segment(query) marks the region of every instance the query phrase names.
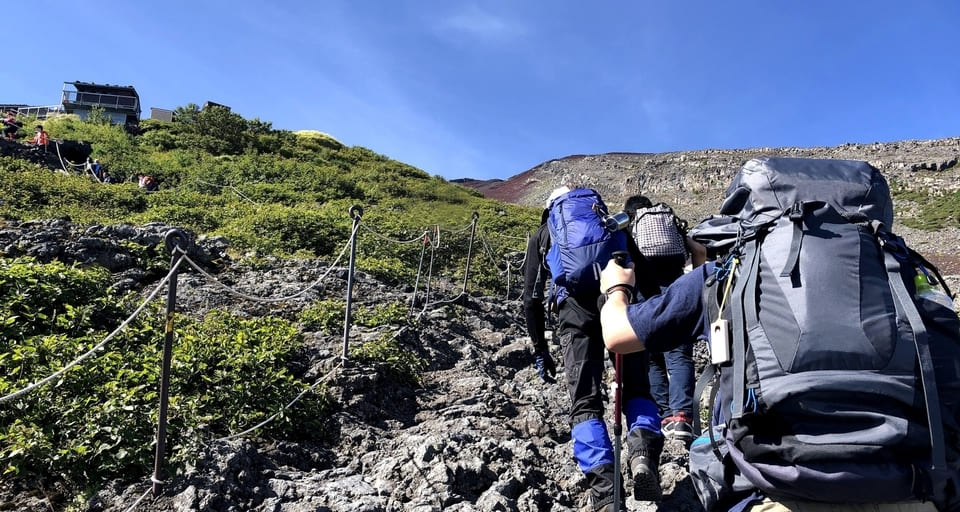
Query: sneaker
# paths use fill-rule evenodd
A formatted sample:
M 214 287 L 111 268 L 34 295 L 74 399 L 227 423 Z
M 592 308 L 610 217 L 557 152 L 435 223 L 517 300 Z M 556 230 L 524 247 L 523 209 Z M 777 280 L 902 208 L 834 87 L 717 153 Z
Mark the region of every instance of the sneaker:
M 692 425 L 692 421 L 689 414 L 681 412 L 667 417 L 662 420 L 661 430 L 666 438 L 680 440 L 686 443 L 692 442 L 695 437 Z

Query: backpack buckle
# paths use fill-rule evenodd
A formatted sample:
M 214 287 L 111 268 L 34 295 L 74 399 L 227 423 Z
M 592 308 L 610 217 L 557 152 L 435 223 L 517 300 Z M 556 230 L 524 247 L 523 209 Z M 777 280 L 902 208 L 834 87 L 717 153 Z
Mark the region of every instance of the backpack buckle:
M 792 205 L 788 211 L 788 218 L 792 221 L 796 223 L 801 221 L 803 216 L 804 210 L 802 202 L 797 202 Z

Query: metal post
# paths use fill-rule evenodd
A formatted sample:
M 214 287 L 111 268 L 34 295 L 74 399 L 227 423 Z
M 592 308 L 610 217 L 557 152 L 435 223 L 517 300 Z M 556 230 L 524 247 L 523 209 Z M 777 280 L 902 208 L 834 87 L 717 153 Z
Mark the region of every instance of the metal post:
M 506 269 L 506 300 L 509 300 L 510 296 L 511 276 L 511 264 L 509 259 L 505 259 Z
M 420 277 L 422 272 L 422 268 L 424 259 L 426 247 L 429 242 L 429 236 L 425 233 L 424 233 L 422 246 L 420 258 L 413 294 L 411 301 L 411 309 L 416 306 L 417 293 Z
M 352 294 L 354 278 L 355 260 L 358 227 L 363 213 L 362 207 L 355 205 L 349 209 L 349 214 L 353 220 L 353 224 L 350 242 L 351 246 L 348 273 L 348 278 L 346 296 L 346 306 L 343 336 L 343 349 L 341 358 L 345 366 L 348 360 L 349 340 L 349 333 L 351 324 L 352 302 Z
M 432 241 L 430 243 L 431 249 L 431 253 L 430 260 L 428 268 L 428 274 L 426 282 L 425 290 L 424 303 L 424 311 L 426 308 L 427 304 L 429 304 L 429 299 L 431 291 L 432 270 L 433 268 L 435 253 L 435 249 L 439 248 L 433 244 L 439 242 L 439 231 L 437 230 L 435 234 L 435 238 L 436 242 Z
M 461 294 L 465 294 L 467 289 L 467 282 L 469 275 L 472 252 L 472 248 L 474 240 L 477 222 L 479 217 L 479 213 L 475 212 L 472 215 L 471 233 L 469 241 L 465 272 Z
M 187 238 L 184 232 L 176 228 L 167 232 L 165 236 L 165 244 L 167 249 L 171 254 L 171 265 L 172 269 L 168 285 L 168 293 L 166 309 L 165 328 L 160 389 L 160 400 L 158 418 L 157 437 L 154 472 L 152 478 L 153 485 L 152 492 L 155 497 L 162 493 L 163 479 L 163 464 L 165 452 L 165 443 L 171 362 L 172 358 L 173 326 L 173 320 L 176 308 L 176 299 L 179 261 L 177 259 L 179 255 L 177 250 L 186 247 Z

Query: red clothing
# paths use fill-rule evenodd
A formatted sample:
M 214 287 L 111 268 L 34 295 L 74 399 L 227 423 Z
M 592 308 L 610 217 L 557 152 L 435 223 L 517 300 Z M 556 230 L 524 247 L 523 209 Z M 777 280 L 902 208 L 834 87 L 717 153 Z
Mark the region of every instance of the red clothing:
M 36 134 L 34 138 L 28 141 L 28 143 L 44 146 L 50 143 L 49 134 L 42 130 Z

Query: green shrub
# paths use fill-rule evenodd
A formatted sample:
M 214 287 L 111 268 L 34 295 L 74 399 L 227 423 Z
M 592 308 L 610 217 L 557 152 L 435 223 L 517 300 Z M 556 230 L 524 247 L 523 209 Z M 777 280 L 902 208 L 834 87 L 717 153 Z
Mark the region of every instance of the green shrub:
M 34 477 L 62 479 L 77 491 L 114 478 L 142 478 L 150 474 L 153 457 L 151 448 L 156 430 L 161 355 L 165 322 L 160 303 L 154 302 L 92 358 L 71 369 L 55 381 L 0 406 L 0 462 L 3 478 Z M 213 313 L 201 321 L 179 316 L 172 320 L 177 335 L 174 345 L 168 422 L 169 470 L 176 471 L 194 458 L 198 444 L 205 440 L 240 432 L 276 413 L 310 385 L 292 363 L 302 358 L 302 340 L 294 325 L 276 318 L 239 319 L 223 313 Z M 74 268 L 58 264 L 40 265 L 24 259 L 11 263 L 1 260 L 0 330 L 4 328 L 0 350 L 0 395 L 4 396 L 55 373 L 99 342 L 131 311 L 139 297 L 123 300 L 103 294 L 103 270 Z M 262 436 L 321 440 L 332 403 L 323 388 L 316 388 L 256 433 Z
M 539 211 L 483 199 L 480 194 L 364 148 L 345 146 L 333 137 L 317 132 L 275 130 L 269 122 L 245 119 L 222 108 L 203 109 L 193 104 L 176 108 L 176 122 L 142 121 L 140 135 L 130 135 L 124 128 L 64 115 L 50 120 L 47 127 L 53 136 L 91 142 L 93 152 L 114 176 L 128 179 L 144 172 L 161 181 L 161 192 L 147 195 L 131 183 L 108 187 L 81 176 L 64 176 L 22 160 L 0 157 L 0 217 L 26 220 L 65 216 L 80 224 L 161 222 L 188 228 L 200 235 L 224 235 L 236 251 L 283 256 L 300 255 L 327 259 L 339 254 L 349 239 L 352 222 L 346 211 L 354 204 L 365 208 L 364 225 L 383 237 L 403 241 L 436 227 L 458 229 L 470 223 L 473 212 L 480 213 L 479 230 L 521 237 L 536 227 Z M 394 244 L 363 229 L 358 234 L 360 268 L 392 282 L 414 282 L 424 244 Z M 464 269 L 468 232 L 442 233 L 440 246 L 434 252 L 434 274 L 454 275 Z M 471 272 L 470 287 L 491 291 L 503 288 L 502 277 Z M 516 244 L 507 238 L 488 241 L 497 258 Z
M 399 380 L 412 385 L 422 385 L 422 373 L 428 366 L 428 362 L 414 353 L 403 349 L 392 335 L 385 334 L 379 338 L 350 348 L 350 358 L 362 363 L 382 364 L 389 373 Z
M 303 329 L 310 331 L 323 331 L 329 333 L 335 333 L 342 330 L 345 316 L 346 306 L 346 302 L 339 300 L 321 300 L 302 310 L 298 316 L 298 320 L 301 324 Z
M 337 299 L 330 299 L 317 301 L 309 307 L 303 309 L 298 316 L 298 321 L 305 330 L 322 331 L 332 334 L 342 331 L 346 310 L 346 301 Z M 353 325 L 360 325 L 368 327 L 376 327 L 386 325 L 396 325 L 405 323 L 409 309 L 403 302 L 395 301 L 387 304 L 376 304 L 371 307 L 356 303 L 352 305 L 351 319 Z

